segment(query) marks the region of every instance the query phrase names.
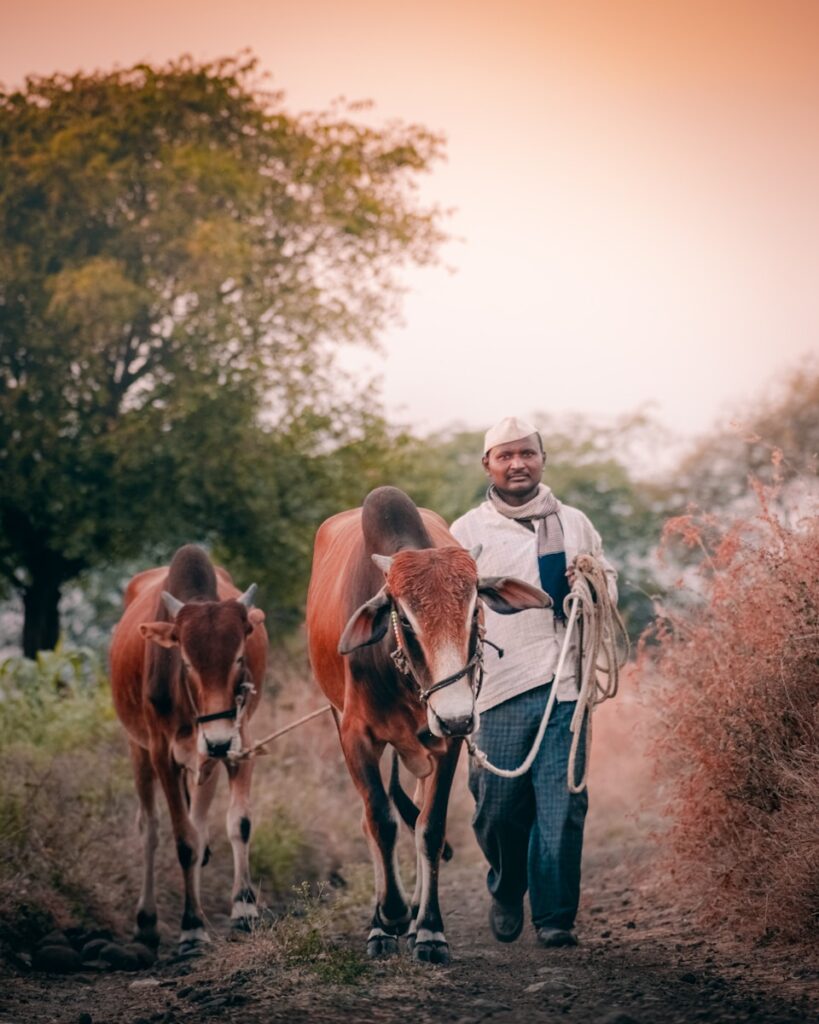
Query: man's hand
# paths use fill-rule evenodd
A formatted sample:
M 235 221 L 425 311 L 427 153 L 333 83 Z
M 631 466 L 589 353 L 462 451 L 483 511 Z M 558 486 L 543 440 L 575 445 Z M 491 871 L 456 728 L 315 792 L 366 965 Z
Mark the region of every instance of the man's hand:
M 566 574 L 570 587 L 573 587 L 577 577 L 576 566 L 576 558 L 567 566 Z

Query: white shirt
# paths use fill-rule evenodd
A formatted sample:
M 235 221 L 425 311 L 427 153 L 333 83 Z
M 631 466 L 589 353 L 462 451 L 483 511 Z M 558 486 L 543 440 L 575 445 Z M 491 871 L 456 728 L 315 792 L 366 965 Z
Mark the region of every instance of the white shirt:
M 486 607 L 486 636 L 505 651 L 502 660 L 489 644 L 485 649 L 485 675 L 482 689 L 477 702 L 479 711 L 486 710 L 532 688 L 548 683 L 554 675 L 565 634 L 565 624 L 555 620 L 553 608 L 531 609 L 511 615 L 501 615 Z M 462 546 L 469 549 L 481 543 L 482 549 L 477 561 L 480 576 L 515 576 L 540 588 L 537 532 L 518 522 L 503 515 L 488 500 L 458 519 L 451 525 L 451 532 Z M 589 553 L 600 561 L 607 577 L 609 593 L 613 602 L 617 601 L 616 571 L 604 557 L 601 539 L 586 515 L 579 510 L 560 503 L 558 514 L 563 529 L 567 566 L 578 554 Z M 557 688 L 557 701 L 577 700 L 578 695 L 576 679 L 577 642 L 575 630 Z

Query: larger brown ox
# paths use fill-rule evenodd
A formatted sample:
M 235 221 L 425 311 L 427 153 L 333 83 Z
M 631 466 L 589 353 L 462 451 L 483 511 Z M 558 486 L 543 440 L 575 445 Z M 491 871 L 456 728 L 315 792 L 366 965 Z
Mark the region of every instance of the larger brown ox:
M 480 677 L 482 614 L 480 598 L 496 611 L 510 613 L 549 604 L 549 597 L 533 586 L 510 577 L 479 580 L 473 554 L 461 549 L 438 514 L 417 507 L 402 491 L 382 486 L 369 494 L 362 508 L 343 512 L 327 520 L 317 533 L 307 607 L 309 650 L 314 675 L 333 705 L 344 755 L 352 778 L 364 802 L 364 830 L 372 850 L 376 879 L 376 900 L 367 946 L 370 957 L 398 952 L 397 937 L 407 931 L 415 960 L 448 963 L 449 955 L 438 899 L 438 871 L 443 848 L 449 793 L 463 738 L 477 727 L 475 696 Z M 418 868 L 411 907 L 402 888 L 395 857 L 398 823 L 382 780 L 379 763 L 388 742 L 419 781 L 420 813 L 415 827 Z
M 227 829 L 235 860 L 231 918 L 238 927 L 257 917 L 256 898 L 249 877 L 248 848 L 251 825 L 249 806 L 252 761 L 227 761 L 228 754 L 248 745 L 247 725 L 258 702 L 266 667 L 267 645 L 263 611 L 251 606 L 255 585 L 242 595 L 224 569 L 214 568 L 202 549 L 189 545 L 178 550 L 169 567 L 149 570 L 134 577 L 126 589 L 124 613 L 115 631 L 110 652 L 112 690 L 115 709 L 128 734 L 140 809 L 138 820 L 144 848 L 144 879 L 137 912 L 137 938 L 154 946 L 159 942 L 154 885 L 154 859 L 157 843 L 156 778 L 165 793 L 184 881 L 185 897 L 179 948 L 186 950 L 209 940 L 203 921 L 199 887 L 200 869 L 208 855 L 206 815 L 215 790 L 218 759 L 227 765 L 230 789 Z

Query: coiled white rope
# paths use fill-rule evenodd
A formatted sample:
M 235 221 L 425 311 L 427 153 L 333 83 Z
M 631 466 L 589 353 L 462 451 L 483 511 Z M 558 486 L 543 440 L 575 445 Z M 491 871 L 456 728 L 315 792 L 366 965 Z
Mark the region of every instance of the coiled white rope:
M 598 560 L 587 554 L 577 556 L 574 565 L 575 576 L 571 591 L 564 601 L 564 612 L 568 615 L 565 635 L 548 700 L 533 744 L 523 763 L 517 769 L 502 769 L 491 763 L 487 754 L 468 739 L 468 749 L 476 764 L 499 777 L 516 779 L 529 771 L 538 753 L 548 726 L 557 692 L 557 682 L 561 676 L 575 628 L 579 630 L 580 639 L 578 656 L 579 694 L 570 726 L 572 737 L 567 770 L 567 784 L 570 792 L 579 793 L 586 787 L 591 746 L 593 709 L 604 700 L 615 697 L 619 684 L 619 670 L 628 658 L 629 642 L 623 621 L 609 595 L 605 573 Z M 584 770 L 580 781 L 576 780 L 576 758 L 584 720 L 588 713 L 588 721 Z

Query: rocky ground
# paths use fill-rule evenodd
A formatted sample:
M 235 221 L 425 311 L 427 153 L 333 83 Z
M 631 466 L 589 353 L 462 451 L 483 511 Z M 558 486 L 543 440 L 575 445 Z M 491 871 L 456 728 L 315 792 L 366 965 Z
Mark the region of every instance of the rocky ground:
M 466 797 L 456 798 L 450 833 L 457 855 L 442 871 L 442 904 L 454 961 L 447 968 L 414 964 L 405 952 L 390 961 L 370 962 L 363 956 L 371 888 L 368 865 L 345 865 L 346 886 L 297 900 L 297 911 L 266 923 L 252 936 L 232 937 L 226 916 L 211 918 L 215 941 L 205 956 L 186 960 L 174 956 L 171 928 L 154 964 L 122 937 L 111 946 L 107 936 L 68 935 L 62 954 L 71 960 L 70 942 L 86 946 L 86 966 L 70 973 L 50 972 L 26 956 L 0 965 L 0 1024 L 165 1024 L 213 1020 L 225 1024 L 284 1021 L 293 1022 L 455 1022 L 459 1024 L 570 1021 L 580 1024 L 655 1024 L 766 1022 L 788 1024 L 819 1019 L 819 961 L 802 950 L 756 945 L 705 929 L 673 903 L 675 894 L 655 869 L 651 813 L 634 813 L 649 777 L 635 753 L 631 725 L 613 720 L 598 735 L 591 785 L 592 807 L 589 820 L 577 949 L 538 949 L 529 928 L 514 945 L 498 945 L 489 934 L 483 864 L 469 832 Z M 229 886 L 227 862 L 207 867 L 206 908 L 225 905 Z M 408 841 L 402 858 L 412 861 Z

